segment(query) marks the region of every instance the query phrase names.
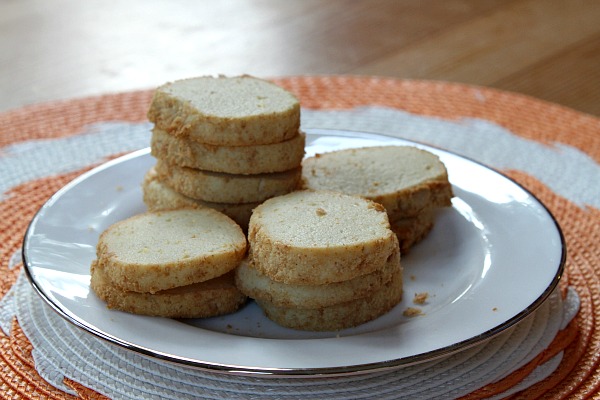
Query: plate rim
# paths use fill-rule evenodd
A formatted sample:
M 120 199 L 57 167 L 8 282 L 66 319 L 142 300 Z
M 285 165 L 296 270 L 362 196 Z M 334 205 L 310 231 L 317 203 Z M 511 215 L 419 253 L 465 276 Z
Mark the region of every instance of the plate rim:
M 562 230 L 554 214 L 535 194 L 512 178 L 498 170 L 474 159 L 431 144 L 382 133 L 343 129 L 319 128 L 304 128 L 305 133 L 318 134 L 340 137 L 355 137 L 366 136 L 383 137 L 433 149 L 474 163 L 509 181 L 530 196 L 547 214 L 558 235 L 560 243 L 560 259 L 557 269 L 548 286 L 531 304 L 509 319 L 477 335 L 441 348 L 406 357 L 375 362 L 331 367 L 297 368 L 267 367 L 255 367 L 205 361 L 169 354 L 130 342 L 86 324 L 54 302 L 35 279 L 31 269 L 35 267 L 29 262 L 26 247 L 36 221 L 40 218 L 42 211 L 53 204 L 61 195 L 88 178 L 103 170 L 127 161 L 150 153 L 150 147 L 136 150 L 97 165 L 73 179 L 59 189 L 43 203 L 33 216 L 26 229 L 21 248 L 22 263 L 27 279 L 36 292 L 50 308 L 65 320 L 83 331 L 107 342 L 143 355 L 169 362 L 215 373 L 278 378 L 285 377 L 327 377 L 376 372 L 399 368 L 437 359 L 480 344 L 500 334 L 530 315 L 548 298 L 558 285 L 564 273 L 567 254 L 566 241 Z

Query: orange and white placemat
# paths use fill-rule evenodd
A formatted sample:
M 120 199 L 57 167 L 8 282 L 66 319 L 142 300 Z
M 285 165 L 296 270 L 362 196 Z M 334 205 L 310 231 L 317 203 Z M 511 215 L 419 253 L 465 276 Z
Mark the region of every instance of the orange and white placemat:
M 592 398 L 600 391 L 600 337 L 597 326 L 600 307 L 600 119 L 527 97 L 485 88 L 439 82 L 410 81 L 364 77 L 331 76 L 282 78 L 273 80 L 297 94 L 302 104 L 302 127 L 344 129 L 380 133 L 431 144 L 468 157 L 502 171 L 534 193 L 550 209 L 563 230 L 567 246 L 567 267 L 559 289 L 529 318 L 493 340 L 450 357 L 394 371 L 358 376 L 300 380 L 270 379 L 224 376 L 160 362 L 105 343 L 70 325 L 47 307 L 20 275 L 19 250 L 27 224 L 39 207 L 57 190 L 84 171 L 112 157 L 149 145 L 150 127 L 145 116 L 152 92 L 144 91 L 73 100 L 28 107 L 0 114 L 0 284 L 2 335 L 0 354 L 1 378 L 0 395 L 6 398 L 103 398 L 204 398 L 457 398 Z

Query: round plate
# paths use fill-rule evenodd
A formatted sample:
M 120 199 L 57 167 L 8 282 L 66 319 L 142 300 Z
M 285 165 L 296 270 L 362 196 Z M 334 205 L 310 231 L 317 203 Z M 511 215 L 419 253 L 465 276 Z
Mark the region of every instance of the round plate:
M 211 319 L 179 320 L 141 316 L 110 310 L 90 289 L 90 264 L 95 257 L 95 247 L 100 233 L 113 223 L 146 210 L 142 200 L 141 183 L 144 175 L 154 163 L 148 148 L 111 161 L 83 175 L 60 190 L 37 212 L 26 233 L 23 246 L 23 259 L 28 278 L 45 301 L 70 322 L 103 339 L 147 355 L 214 371 L 272 376 L 292 375 L 309 376 L 367 372 L 409 365 L 449 354 L 482 342 L 510 327 L 535 310 L 556 287 L 564 266 L 565 250 L 562 234 L 554 218 L 538 199 L 510 179 L 480 164 L 451 153 L 405 140 L 373 134 L 328 130 L 308 130 L 306 156 L 338 149 L 379 145 L 408 145 L 420 147 L 437 154 L 446 165 L 455 195 L 453 206 L 439 211 L 433 231 L 403 258 L 405 295 L 401 303 L 384 316 L 358 327 L 337 332 L 305 332 L 283 328 L 268 320 L 253 302 L 234 314 Z M 428 292 L 426 305 L 412 304 L 414 293 Z M 409 307 L 418 307 L 423 314 L 409 318 L 402 314 Z

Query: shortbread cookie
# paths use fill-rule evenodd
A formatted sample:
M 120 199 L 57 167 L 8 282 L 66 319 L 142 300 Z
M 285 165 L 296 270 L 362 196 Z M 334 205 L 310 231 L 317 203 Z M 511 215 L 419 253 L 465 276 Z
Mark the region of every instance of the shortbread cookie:
M 209 208 L 202 209 L 185 209 L 151 212 L 137 215 L 113 224 L 101 234 L 96 249 L 97 259 L 96 264 L 101 267 L 112 282 L 124 290 L 150 293 L 204 281 L 220 276 L 237 267 L 246 254 L 246 239 L 239 225 L 222 213 Z
M 233 219 L 245 231 L 247 231 L 249 220 L 253 209 L 259 205 L 259 202 L 234 204 L 207 202 L 191 198 L 183 195 L 175 191 L 160 181 L 153 167 L 146 173 L 142 184 L 143 200 L 145 204 L 150 211 L 155 211 L 182 208 L 212 208 L 223 213 Z
M 151 147 L 152 155 L 169 163 L 180 166 L 209 171 L 233 174 L 255 174 L 287 171 L 299 167 L 304 156 L 305 134 L 300 132 L 290 139 L 277 143 L 261 145 L 235 146 L 220 146 L 201 143 L 184 137 L 177 137 L 155 127 L 152 134 Z
M 313 309 L 284 307 L 279 307 L 265 301 L 257 301 L 267 317 L 282 326 L 298 330 L 319 331 L 335 331 L 357 326 L 377 318 L 388 312 L 401 301 L 403 292 L 402 270 L 398 269 L 393 275 L 392 279 L 372 296 L 351 301 L 327 307 Z
M 400 252 L 396 251 L 383 267 L 373 272 L 347 281 L 320 285 L 302 285 L 286 284 L 274 281 L 262 274 L 252 266 L 250 262 L 243 261 L 235 271 L 235 282 L 240 291 L 252 298 L 269 303 L 278 307 L 309 308 L 320 308 L 371 296 L 384 285 L 391 280 L 393 273 L 400 269 Z
M 435 154 L 412 146 L 381 146 L 342 150 L 320 154 L 303 160 L 302 188 L 316 190 L 326 189 L 338 191 L 346 194 L 357 195 L 373 200 L 383 205 L 390 215 L 406 217 L 414 216 L 428 207 L 450 207 L 453 194 L 445 166 Z
M 176 191 L 188 197 L 210 202 L 227 203 L 245 203 L 260 202 L 272 197 L 288 193 L 294 190 L 298 185 L 301 175 L 301 166 L 292 170 L 276 173 L 249 175 L 229 174 L 206 171 L 176 166 L 158 159 L 155 168 L 160 180 Z
M 143 315 L 172 318 L 202 318 L 213 317 L 231 313 L 237 311 L 248 299 L 234 286 L 233 271 L 221 276 L 202 282 L 157 292 L 153 294 L 128 291 L 124 290 L 113 284 L 104 272 L 103 268 L 94 263 L 91 269 L 91 289 L 106 303 L 109 308 L 126 312 Z
M 288 91 L 270 82 L 249 76 L 229 77 L 213 77 L 208 76 L 179 80 L 156 88 L 148 113 L 148 118 L 159 128 L 173 135 L 186 137 L 206 144 L 233 146 L 266 144 L 281 142 L 292 138 L 297 134 L 300 124 L 300 105 L 298 99 Z
M 408 253 L 412 246 L 424 239 L 433 228 L 435 220 L 435 211 L 430 209 L 431 210 L 426 210 L 413 217 L 402 218 L 394 220 L 392 218 L 390 221 L 391 228 L 397 236 L 399 241 L 402 254 Z
M 381 204 L 356 196 L 350 196 L 335 192 L 296 191 L 290 194 L 269 199 L 255 209 L 250 220 L 248 236 L 250 247 L 250 254 L 254 267 L 263 274 L 275 281 L 290 284 L 318 285 L 344 281 L 371 273 L 380 268 L 394 255 L 398 247 L 396 235 L 391 231 L 387 214 Z

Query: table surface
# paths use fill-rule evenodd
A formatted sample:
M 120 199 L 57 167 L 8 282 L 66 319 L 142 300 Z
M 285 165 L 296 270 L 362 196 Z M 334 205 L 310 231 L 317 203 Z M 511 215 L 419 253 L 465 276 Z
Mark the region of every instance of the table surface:
M 279 76 L 333 74 L 376 75 L 401 78 L 442 80 L 487 86 L 526 94 L 595 115 L 600 114 L 600 2 L 593 0 L 488 0 L 483 2 L 476 0 L 376 0 L 364 2 L 349 0 L 307 0 L 299 2 L 270 0 L 172 1 L 60 0 L 13 0 L 0 2 L 0 111 L 46 101 L 155 87 L 167 81 L 199 75 L 220 74 L 233 75 L 247 73 L 266 78 Z

